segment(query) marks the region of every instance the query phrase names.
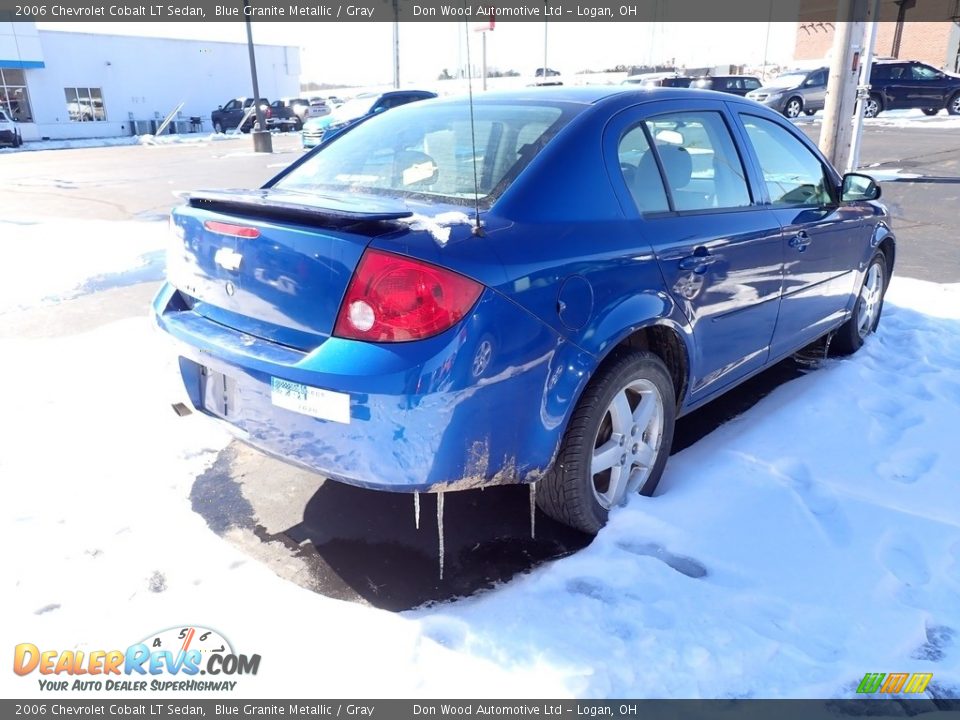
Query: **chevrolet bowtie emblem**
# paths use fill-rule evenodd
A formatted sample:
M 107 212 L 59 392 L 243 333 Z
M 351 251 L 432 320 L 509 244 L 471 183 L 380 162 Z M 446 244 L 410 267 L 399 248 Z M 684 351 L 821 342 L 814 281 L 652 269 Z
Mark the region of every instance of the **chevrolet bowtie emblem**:
M 239 270 L 243 259 L 241 254 L 230 248 L 224 247 L 218 249 L 214 257 L 214 261 L 220 266 L 228 271 L 235 272 Z

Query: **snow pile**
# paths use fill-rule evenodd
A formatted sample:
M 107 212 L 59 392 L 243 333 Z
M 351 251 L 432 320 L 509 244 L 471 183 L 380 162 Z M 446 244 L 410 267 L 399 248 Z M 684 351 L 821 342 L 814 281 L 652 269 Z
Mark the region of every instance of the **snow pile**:
M 852 359 L 834 360 L 773 392 L 755 407 L 671 459 L 657 498 L 633 497 L 587 549 L 468 600 L 397 614 L 333 600 L 289 584 L 214 534 L 190 506 L 191 485 L 229 440 L 223 430 L 196 414 L 178 419 L 168 405 L 183 398 L 168 341 L 144 317 L 108 324 L 87 333 L 52 339 L 0 339 L 5 374 L 3 450 L 0 454 L 0 589 L 6 606 L 0 649 L 27 641 L 47 649 L 121 649 L 155 631 L 191 623 L 219 629 L 240 653 L 262 655 L 259 675 L 244 677 L 231 697 L 638 697 L 850 697 L 865 672 L 933 672 L 932 692 L 960 696 L 960 443 L 960 288 L 896 278 L 879 333 Z M 34 231 L 15 262 L 24 276 L 53 288 L 44 275 L 70 263 L 48 263 L 52 248 L 72 252 L 59 224 Z M 36 674 L 23 678 L 0 672 L 0 694 L 9 697 L 40 696 Z M 100 262 L 120 266 L 129 260 L 122 227 L 108 236 L 116 255 L 94 242 Z M 28 299 L 43 296 L 30 283 L 7 273 Z M 72 243 L 90 239 L 72 229 Z
M 107 274 L 126 271 L 145 264 L 145 255 L 165 248 L 167 228 L 167 222 L 60 220 L 40 223 L 0 221 L 0 247 L 4 260 L 0 265 L 0 314 L 51 301 L 78 288 L 88 279 Z
M 465 213 L 458 211 L 450 211 L 431 216 L 417 214 L 401 219 L 400 222 L 407 224 L 412 230 L 425 231 L 429 232 L 439 246 L 445 246 L 449 240 L 452 225 L 469 224 L 473 222 Z

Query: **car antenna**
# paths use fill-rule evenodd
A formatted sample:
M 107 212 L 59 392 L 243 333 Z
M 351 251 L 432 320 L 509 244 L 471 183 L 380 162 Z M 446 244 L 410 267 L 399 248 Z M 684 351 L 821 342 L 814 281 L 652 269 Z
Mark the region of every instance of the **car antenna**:
M 466 38 L 466 53 L 468 77 L 468 97 L 470 116 L 472 158 L 474 181 L 475 223 L 472 233 L 477 236 L 483 236 L 480 215 L 479 184 L 478 180 L 474 109 L 472 85 L 472 70 L 470 52 L 470 38 L 469 23 L 464 23 Z

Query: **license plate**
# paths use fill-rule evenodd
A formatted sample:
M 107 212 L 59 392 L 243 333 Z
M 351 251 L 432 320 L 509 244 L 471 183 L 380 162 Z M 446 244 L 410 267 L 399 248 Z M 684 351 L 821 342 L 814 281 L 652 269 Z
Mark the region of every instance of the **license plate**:
M 334 392 L 278 378 L 271 377 L 271 401 L 274 406 L 317 418 L 345 424 L 350 424 L 350 394 Z

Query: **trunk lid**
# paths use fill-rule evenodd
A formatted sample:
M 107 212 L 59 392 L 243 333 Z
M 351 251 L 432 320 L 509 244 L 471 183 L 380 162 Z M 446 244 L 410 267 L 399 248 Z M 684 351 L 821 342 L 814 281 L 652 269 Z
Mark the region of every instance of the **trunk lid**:
M 364 249 L 376 237 L 398 230 L 392 222 L 412 215 L 402 201 L 365 196 L 307 194 L 269 189 L 248 191 L 201 192 L 192 194 L 187 205 L 173 211 L 171 249 L 168 255 L 168 277 L 194 312 L 230 328 L 301 350 L 312 350 L 331 334 L 342 298 Z

